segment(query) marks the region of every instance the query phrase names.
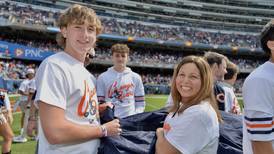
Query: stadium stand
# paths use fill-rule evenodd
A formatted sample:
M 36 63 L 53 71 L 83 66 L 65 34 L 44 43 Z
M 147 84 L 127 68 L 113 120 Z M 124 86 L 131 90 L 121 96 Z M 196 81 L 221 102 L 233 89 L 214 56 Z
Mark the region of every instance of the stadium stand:
M 182 57 L 189 55 L 203 55 L 205 52 L 210 51 L 221 53 L 225 55 L 241 69 L 234 87 L 237 94 L 241 96 L 243 83 L 248 74 L 265 61 L 266 57 L 260 47 L 259 34 L 263 26 L 272 18 L 274 18 L 274 1 L 248 0 L 114 0 L 4 0 L 0 0 L 0 67 L 4 68 L 0 75 L 6 80 L 9 94 L 16 94 L 21 81 L 25 78 L 25 73 L 28 68 L 32 68 L 37 69 L 42 60 L 48 56 L 62 50 L 55 42 L 56 33 L 60 30 L 56 25 L 56 20 L 59 15 L 61 10 L 75 3 L 88 6 L 94 9 L 99 16 L 104 27 L 103 32 L 98 38 L 96 49 L 96 56 L 92 59 L 92 63 L 86 67 L 96 78 L 111 65 L 110 52 L 110 46 L 115 43 L 126 43 L 132 49 L 129 64 L 132 70 L 140 74 L 145 87 L 145 94 L 166 94 L 170 93 L 170 86 L 174 65 L 180 61 Z M 240 141 L 241 137 L 230 135 L 232 128 L 225 126 L 222 127 L 228 129 L 228 135 L 220 140 L 230 141 L 237 149 L 241 149 Z M 235 132 L 241 132 L 240 124 L 237 123 L 237 128 L 233 129 Z M 238 139 L 235 145 L 234 137 Z M 230 127 L 232 123 L 228 119 Z
M 264 3 L 249 1 L 245 2 L 241 1 L 212 1 L 194 0 L 182 1 L 156 0 L 152 1 L 142 0 L 129 0 L 124 4 L 123 0 L 115 1 L 108 0 L 82 1 L 61 0 L 57 1 L 35 0 L 15 0 L 9 1 L 5 0 L 0 2 L 0 29 L 4 32 L 0 34 L 1 54 L 2 57 L 12 59 L 33 61 L 37 65 L 47 56 L 57 51 L 62 50 L 55 44 L 55 35 L 58 29 L 54 23 L 59 14 L 60 10 L 74 3 L 83 4 L 94 8 L 99 15 L 105 28 L 99 40 L 96 50 L 96 55 L 92 65 L 88 66 L 91 71 L 97 75 L 103 71 L 111 64 L 111 60 L 105 57 L 110 57 L 109 47 L 116 42 L 126 42 L 131 46 L 133 54 L 131 54 L 129 66 L 133 67 L 136 71 L 142 75 L 144 84 L 149 86 L 147 93 L 163 93 L 158 90 L 160 86 L 168 87 L 171 79 L 172 71 L 174 66 L 183 56 L 192 54 L 201 55 L 207 51 L 213 51 L 225 54 L 235 63 L 240 67 L 239 81 L 235 85 L 237 92 L 241 92 L 241 85 L 245 77 L 255 68 L 265 60 L 265 57 L 261 51 L 258 39 L 258 34 L 263 25 L 274 16 L 273 7 L 274 3 L 270 1 L 267 7 Z M 32 53 L 39 52 L 38 56 L 30 57 L 31 53 L 27 56 L 19 57 L 10 49 L 6 50 L 5 46 L 23 45 L 23 48 L 31 48 Z M 18 78 L 22 78 L 20 73 Z M 256 58 L 252 57 L 257 54 Z M 166 92 L 169 90 L 161 90 Z

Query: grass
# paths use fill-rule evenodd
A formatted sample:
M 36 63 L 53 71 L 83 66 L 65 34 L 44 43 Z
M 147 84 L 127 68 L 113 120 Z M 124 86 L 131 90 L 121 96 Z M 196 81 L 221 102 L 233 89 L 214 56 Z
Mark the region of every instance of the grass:
M 35 141 L 31 141 L 29 140 L 28 142 L 24 143 L 13 143 L 12 146 L 12 150 L 11 148 L 12 154 L 33 154 L 35 151 L 36 142 Z M 13 117 L 14 119 L 12 127 L 15 137 L 16 136 L 20 134 L 20 121 L 21 113 L 19 112 L 15 113 L 14 112 Z M 1 138 L 0 141 L 2 140 Z M 1 150 L 1 146 L 0 148 Z
M 145 111 L 151 111 L 159 109 L 165 106 L 166 100 L 167 102 L 168 95 L 146 95 L 145 100 L 147 104 L 146 105 Z
M 165 106 L 166 101 L 168 96 L 166 95 L 147 95 L 145 99 L 147 104 L 145 110 L 146 111 L 151 111 L 159 109 Z M 12 153 L 15 154 L 32 154 L 35 152 L 36 142 L 34 141 L 29 141 L 25 143 L 13 143 L 12 146 Z M 19 112 L 13 114 L 14 118 L 14 121 L 12 127 L 13 131 L 16 137 L 19 134 L 20 130 L 20 121 L 21 113 Z M 239 99 L 239 102 L 242 108 L 242 99 Z M 2 139 L 0 136 L 0 144 L 2 140 Z M 0 148 L 1 150 L 1 146 Z
M 165 95 L 147 95 L 146 98 L 147 105 L 145 110 L 147 111 L 151 111 L 156 110 L 164 106 L 167 99 L 167 96 Z M 35 152 L 36 142 L 34 141 L 29 141 L 25 143 L 14 143 L 12 144 L 12 148 L 11 150 L 13 154 L 32 154 Z M 12 127 L 15 136 L 16 136 L 20 134 L 20 121 L 21 113 L 19 112 L 17 112 L 13 114 L 14 119 Z M 13 96 L 11 97 L 10 97 L 12 102 L 15 102 L 18 98 L 19 97 Z M 0 136 L 0 144 L 2 140 L 2 139 Z M 1 150 L 1 146 L 0 148 Z

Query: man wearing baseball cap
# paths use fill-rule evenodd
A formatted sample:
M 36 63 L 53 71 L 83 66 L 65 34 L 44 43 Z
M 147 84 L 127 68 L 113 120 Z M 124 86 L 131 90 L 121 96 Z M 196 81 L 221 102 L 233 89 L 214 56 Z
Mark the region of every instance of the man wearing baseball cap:
M 21 128 L 20 135 L 13 138 L 13 142 L 17 142 L 22 143 L 27 142 L 26 134 L 26 130 L 29 116 L 29 110 L 30 106 L 29 99 L 30 95 L 32 95 L 35 91 L 35 83 L 34 79 L 35 71 L 33 68 L 29 68 L 26 72 L 26 77 L 27 77 L 20 85 L 19 90 L 19 94 L 21 94 L 20 100 L 20 104 L 19 105 L 22 112 L 21 123 Z

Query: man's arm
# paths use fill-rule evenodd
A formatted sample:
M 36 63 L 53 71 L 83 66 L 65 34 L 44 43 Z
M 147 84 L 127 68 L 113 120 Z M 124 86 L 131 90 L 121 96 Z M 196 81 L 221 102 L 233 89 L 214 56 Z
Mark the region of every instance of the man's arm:
M 103 76 L 99 76 L 97 81 L 96 84 L 97 95 L 99 104 L 99 113 L 102 114 L 105 110 L 108 107 L 113 108 L 113 104 L 109 101 L 106 101 L 105 94 L 106 87 L 103 79 Z
M 39 107 L 41 125 L 45 136 L 50 144 L 65 144 L 78 142 L 82 142 L 97 138 L 99 138 L 103 136 L 101 126 L 96 126 L 82 125 L 74 123 L 70 121 L 65 118 L 65 111 L 62 109 L 58 107 L 39 101 L 38 103 Z M 105 124 L 104 125 L 106 128 L 108 136 L 112 136 L 117 135 L 121 132 L 120 127 L 119 120 L 116 119 L 112 121 Z
M 272 141 L 252 141 L 252 145 L 253 151 L 254 154 L 274 154 L 273 148 L 272 145 Z
M 17 92 L 22 95 L 27 96 L 29 95 L 28 92 L 24 92 L 20 90 Z
M 138 78 L 136 80 L 136 88 L 134 93 L 135 105 L 135 111 L 136 113 L 140 113 L 144 112 L 146 103 L 145 102 L 145 97 L 144 86 L 143 84 L 140 76 L 138 76 Z

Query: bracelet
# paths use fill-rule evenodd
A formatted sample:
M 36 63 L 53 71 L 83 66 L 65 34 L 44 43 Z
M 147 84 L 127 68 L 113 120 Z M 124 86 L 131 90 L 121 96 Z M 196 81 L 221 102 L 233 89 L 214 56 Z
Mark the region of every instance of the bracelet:
M 107 135 L 107 130 L 105 126 L 106 125 L 102 125 L 100 126 L 102 133 L 102 137 L 107 137 L 108 133 Z

